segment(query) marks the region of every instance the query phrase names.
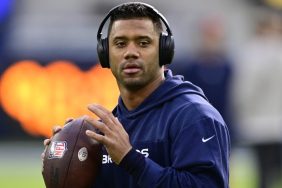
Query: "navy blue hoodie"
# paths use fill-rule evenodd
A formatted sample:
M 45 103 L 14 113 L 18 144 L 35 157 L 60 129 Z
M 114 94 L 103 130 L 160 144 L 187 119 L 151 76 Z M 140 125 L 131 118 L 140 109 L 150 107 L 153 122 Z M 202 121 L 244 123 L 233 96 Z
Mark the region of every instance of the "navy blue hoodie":
M 229 188 L 229 161 L 230 143 L 228 129 L 223 119 L 216 109 L 208 102 L 201 89 L 189 82 L 184 82 L 181 76 L 173 76 L 169 69 L 165 73 L 166 80 L 159 87 L 134 110 L 128 111 L 120 98 L 117 106 L 113 112 L 120 121 L 129 135 L 130 141 L 134 149 L 131 150 L 123 159 L 119 165 L 112 162 L 105 149 L 103 149 L 103 154 L 102 169 L 96 180 L 94 188 L 174 188 Z

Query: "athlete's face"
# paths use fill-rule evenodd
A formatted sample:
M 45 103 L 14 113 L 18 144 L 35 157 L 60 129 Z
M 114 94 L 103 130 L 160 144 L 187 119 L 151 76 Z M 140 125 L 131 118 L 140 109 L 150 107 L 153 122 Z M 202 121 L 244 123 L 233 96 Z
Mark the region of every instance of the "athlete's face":
M 159 34 L 156 30 L 152 21 L 144 18 L 145 19 L 138 19 L 118 20 L 113 23 L 109 37 L 109 54 L 110 66 L 114 76 L 116 77 L 119 86 L 125 88 L 129 90 L 137 90 L 145 86 L 161 77 L 163 73 L 162 69 L 159 65 Z

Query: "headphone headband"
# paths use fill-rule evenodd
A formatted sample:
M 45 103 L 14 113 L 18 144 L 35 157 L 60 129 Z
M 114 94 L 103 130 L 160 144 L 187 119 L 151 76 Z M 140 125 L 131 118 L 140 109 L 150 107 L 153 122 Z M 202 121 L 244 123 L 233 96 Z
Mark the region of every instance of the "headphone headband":
M 112 15 L 112 13 L 120 7 L 127 4 L 139 4 L 143 5 L 148 8 L 152 10 L 162 21 L 166 27 L 167 34 L 172 36 L 172 32 L 169 25 L 168 21 L 166 19 L 157 9 L 150 5 L 145 3 L 139 2 L 131 2 L 129 3 L 124 3 L 116 6 L 111 9 L 106 16 L 102 21 L 99 27 L 97 34 L 97 40 L 99 40 L 101 39 L 103 34 L 102 31 L 104 26 L 106 22 Z

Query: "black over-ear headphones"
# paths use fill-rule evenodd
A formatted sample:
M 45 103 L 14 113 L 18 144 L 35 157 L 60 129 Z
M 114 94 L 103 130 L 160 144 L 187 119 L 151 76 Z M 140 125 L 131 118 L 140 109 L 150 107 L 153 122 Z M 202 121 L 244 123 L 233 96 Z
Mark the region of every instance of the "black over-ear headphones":
M 159 60 L 160 66 L 167 64 L 170 64 L 173 58 L 174 54 L 174 41 L 172 33 L 168 23 L 165 17 L 156 9 L 150 5 L 149 5 L 145 3 L 135 2 L 131 2 L 129 3 L 125 3 L 112 8 L 103 20 L 100 25 L 97 34 L 97 51 L 100 63 L 103 68 L 110 68 L 109 57 L 109 51 L 108 42 L 109 42 L 107 37 L 103 39 L 102 38 L 102 32 L 104 25 L 108 19 L 110 17 L 111 17 L 114 11 L 125 4 L 135 4 L 133 3 L 141 4 L 148 8 L 160 18 L 166 27 L 167 29 L 166 28 L 167 33 L 162 32 L 160 35 L 159 44 Z

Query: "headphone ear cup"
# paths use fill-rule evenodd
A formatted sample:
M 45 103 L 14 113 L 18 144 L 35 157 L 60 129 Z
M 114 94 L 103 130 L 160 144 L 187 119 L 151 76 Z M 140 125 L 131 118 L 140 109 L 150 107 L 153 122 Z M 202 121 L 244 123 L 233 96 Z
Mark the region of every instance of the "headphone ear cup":
M 159 48 L 159 60 L 160 66 L 164 65 L 169 64 L 171 63 L 174 55 L 174 39 L 172 35 L 168 35 L 165 33 L 161 33 L 160 37 Z
M 109 53 L 108 42 L 108 38 L 103 38 L 105 39 L 100 39 L 98 43 L 97 44 L 97 52 L 101 66 L 104 68 L 110 68 L 109 61 Z

